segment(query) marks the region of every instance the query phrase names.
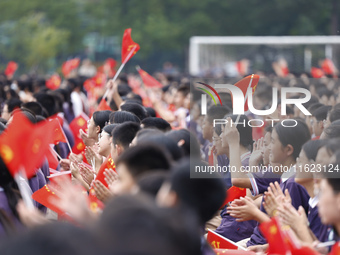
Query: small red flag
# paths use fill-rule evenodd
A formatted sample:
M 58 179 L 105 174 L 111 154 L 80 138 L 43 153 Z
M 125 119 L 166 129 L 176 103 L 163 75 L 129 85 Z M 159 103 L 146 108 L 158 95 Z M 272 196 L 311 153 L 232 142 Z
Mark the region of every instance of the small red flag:
M 69 126 L 75 138 L 79 136 L 79 130 L 81 129 L 85 131 L 87 128 L 87 122 L 89 119 L 87 115 L 83 113 L 73 119 Z
M 58 207 L 49 201 L 53 198 L 59 199 L 59 195 L 58 197 L 53 191 L 52 192 L 49 185 L 45 185 L 45 186 L 38 190 L 32 194 L 32 198 L 37 202 L 41 204 L 55 212 L 61 215 L 63 215 L 66 213 Z
M 7 65 L 6 69 L 5 70 L 5 74 L 6 76 L 10 76 L 14 75 L 14 74 L 18 67 L 18 64 L 15 62 L 14 61 L 10 61 Z
M 66 136 L 60 124 L 58 119 L 57 118 L 50 120 L 50 122 L 54 122 L 55 128 L 56 126 L 53 139 L 53 144 L 59 144 L 57 143 L 62 142 L 67 143 L 68 141 Z
M 224 237 L 209 229 L 208 231 L 207 238 L 207 242 L 215 249 L 232 249 L 237 250 L 238 248 L 237 244 L 229 239 Z
M 155 88 L 162 88 L 163 86 L 162 84 L 150 75 L 145 71 L 143 70 L 139 67 L 137 67 L 137 71 L 138 71 L 146 87 Z
M 335 75 L 336 69 L 334 64 L 332 60 L 328 59 L 326 59 L 322 62 L 321 66 L 322 70 L 328 75 Z
M 50 147 L 48 151 L 47 151 L 45 155 L 46 157 L 50 168 L 55 169 L 53 170 L 57 169 L 58 165 L 59 165 L 59 161 L 58 160 L 55 152 L 53 148 Z
M 115 172 L 115 165 L 113 160 L 111 157 L 111 155 L 109 155 L 109 156 L 104 162 L 101 166 L 95 179 L 96 180 L 100 181 L 104 186 L 108 187 L 108 185 L 106 181 L 105 180 L 105 174 L 104 176 L 105 169 L 113 169 Z M 104 208 L 104 204 L 96 197 L 95 192 L 93 187 L 91 187 L 89 192 L 90 208 L 94 211 L 96 211 L 97 208 L 103 209 Z
M 111 109 L 106 100 L 104 99 L 106 98 L 102 98 L 98 106 L 96 111 L 110 110 L 111 112 Z
M 241 198 L 246 196 L 246 189 L 244 188 L 240 188 L 235 186 L 231 186 L 226 192 L 226 198 L 221 208 L 222 208 L 230 202 L 234 201 L 233 200 Z
M 37 169 L 41 164 L 44 159 L 46 152 L 49 148 L 49 144 L 52 143 L 54 135 L 54 131 L 56 127 L 55 122 L 42 122 L 34 125 L 20 112 L 13 115 L 13 120 L 9 127 L 0 137 L 0 154 L 13 177 L 23 167 L 28 178 L 34 176 Z
M 122 51 L 121 53 L 122 57 L 121 61 L 125 64 L 127 62 L 131 59 L 133 55 L 135 55 L 140 48 L 139 44 L 136 43 L 132 40 L 131 35 L 131 28 L 129 28 L 124 31 L 122 42 Z M 133 53 L 129 56 L 130 53 L 133 49 Z
M 75 143 L 73 147 L 72 148 L 72 152 L 76 154 L 79 154 L 83 152 L 86 146 L 85 145 L 82 139 L 77 136 L 76 138 L 75 136 Z M 84 162 L 85 160 L 87 158 L 84 158 Z
M 312 67 L 311 70 L 311 74 L 313 78 L 320 78 L 324 76 L 325 75 L 322 69 L 320 68 Z
M 257 75 L 251 74 L 253 75 L 250 75 L 237 82 L 237 83 L 233 85 L 237 87 L 243 92 L 244 97 L 245 96 L 249 86 L 250 87 L 252 88 L 252 96 L 254 93 L 256 88 L 259 81 L 259 75 Z M 244 111 L 248 111 L 248 97 L 245 101 L 244 107 Z
M 80 59 L 78 58 L 73 58 L 75 59 L 67 60 L 67 61 L 63 63 L 62 68 L 62 72 L 65 78 L 66 77 L 67 77 L 71 71 L 75 69 L 79 66 L 80 62 Z
M 59 88 L 61 83 L 61 79 L 59 75 L 57 74 L 55 74 L 51 76 L 46 82 L 46 87 L 52 90 L 55 90 Z

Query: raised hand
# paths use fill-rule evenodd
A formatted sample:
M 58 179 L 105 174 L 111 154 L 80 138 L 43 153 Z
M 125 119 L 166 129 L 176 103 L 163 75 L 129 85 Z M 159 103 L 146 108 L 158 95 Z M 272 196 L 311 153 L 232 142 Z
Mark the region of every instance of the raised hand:
M 96 180 L 93 185 L 94 190 L 97 198 L 103 202 L 105 202 L 113 195 L 109 189 L 103 185 L 100 181 Z

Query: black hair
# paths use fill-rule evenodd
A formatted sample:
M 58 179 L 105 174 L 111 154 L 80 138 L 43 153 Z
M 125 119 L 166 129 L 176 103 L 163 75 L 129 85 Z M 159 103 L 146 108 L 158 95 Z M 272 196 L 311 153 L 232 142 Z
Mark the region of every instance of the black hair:
M 103 110 L 105 111 L 97 111 L 93 113 L 93 120 L 95 124 L 95 126 L 99 126 L 100 128 L 100 133 L 104 127 L 109 121 L 109 117 L 112 112 L 108 110 Z
M 119 84 L 117 90 L 118 88 L 118 93 L 121 97 L 125 96 L 131 92 L 132 92 L 132 89 L 126 84 Z
M 6 129 L 6 125 L 0 122 L 0 134 Z
M 118 124 L 123 123 L 128 121 L 138 123 L 140 123 L 140 119 L 135 115 L 129 112 L 123 111 L 117 111 L 115 112 L 111 112 L 109 119 L 111 124 Z
M 49 95 L 46 93 L 39 92 L 39 93 L 34 94 L 34 96 L 39 103 L 47 110 L 49 116 L 51 116 L 55 114 L 56 112 L 56 105 L 55 98 L 51 95 Z
M 184 156 L 187 156 L 200 157 L 200 148 L 199 143 L 196 137 L 189 130 L 185 129 L 181 129 L 179 130 L 173 130 L 167 133 L 166 134 L 167 137 L 171 138 L 174 142 L 178 143 L 180 140 L 184 140 L 184 145 L 180 146 L 184 154 Z M 222 125 L 217 125 L 220 126 Z
M 177 89 L 177 92 L 180 92 L 185 98 L 190 92 L 190 87 L 187 86 L 183 84 L 184 85 L 180 85 Z
M 201 254 L 200 248 L 201 246 L 198 221 L 197 217 L 188 210 L 181 208 L 160 208 L 156 206 L 153 199 L 145 194 L 139 194 L 135 195 L 124 195 L 118 196 L 113 199 L 107 204 L 96 229 L 96 235 L 101 242 L 101 246 L 108 250 L 107 254 L 134 254 L 193 255 Z
M 301 150 L 303 144 L 307 142 L 310 138 L 310 134 L 309 129 L 305 122 L 298 120 L 286 120 L 285 122 L 285 126 L 284 126 L 279 123 L 276 124 L 274 128 L 278 136 L 281 143 L 284 147 L 288 145 L 289 143 L 293 148 L 293 156 L 295 160 L 298 156 Z
M 7 104 L 8 108 L 8 113 L 10 113 L 14 111 L 16 109 L 21 107 L 22 103 L 23 102 L 19 99 L 17 98 L 12 98 L 8 100 L 3 104 Z
M 141 129 L 137 132 L 136 136 L 137 140 L 137 144 L 139 140 L 140 139 L 145 136 L 154 135 L 159 135 L 164 133 L 162 131 L 149 128 L 143 128 L 145 129 Z
M 224 201 L 226 196 L 225 187 L 222 180 L 219 178 L 191 178 L 190 173 L 194 171 L 196 167 L 208 167 L 207 163 L 197 160 L 190 160 L 187 158 L 181 161 L 178 165 L 174 166 L 172 171 L 171 182 L 171 188 L 177 195 L 182 203 L 186 204 L 196 212 L 203 223 L 211 219 L 221 206 Z
M 305 143 L 302 148 L 303 151 L 305 152 L 306 156 L 309 160 L 314 160 L 315 162 L 317 154 L 319 149 L 326 144 L 326 141 L 324 140 L 320 140 L 320 139 L 318 140 L 310 140 Z
M 46 120 L 46 118 L 40 115 L 36 115 L 37 124 L 38 123 L 42 121 Z
M 149 143 L 153 143 L 154 144 L 162 147 L 168 151 L 174 161 L 178 161 L 179 159 L 183 157 L 183 151 L 180 149 L 175 141 L 169 137 L 165 136 L 165 134 L 161 134 L 157 135 L 152 135 L 144 136 L 138 139 L 137 144 Z
M 150 173 L 146 173 L 139 177 L 137 183 L 137 184 L 141 191 L 142 191 L 154 197 L 156 197 L 157 194 L 163 183 L 168 179 L 169 175 L 169 173 L 162 170 L 159 171 L 155 170 Z
M 312 105 L 318 103 L 319 103 L 319 101 L 317 97 L 313 96 L 311 96 L 310 100 L 305 103 L 301 104 L 307 109 Z
M 130 112 L 136 115 L 141 121 L 146 118 L 147 118 L 147 113 L 144 107 L 138 104 L 134 103 L 126 103 L 120 106 L 121 110 L 124 111 Z
M 340 109 L 339 107 L 335 107 L 335 105 L 332 110 L 329 111 L 328 116 L 329 114 L 329 119 L 331 123 L 335 121 L 340 119 Z
M 156 112 L 153 108 L 149 107 L 145 107 L 146 110 L 148 114 L 148 117 L 156 117 Z
M 326 143 L 325 144 L 323 147 L 325 147 L 327 151 L 330 155 L 332 155 L 339 149 L 340 139 L 340 138 L 335 139 L 325 140 Z
M 230 113 L 230 109 L 228 107 L 220 105 L 212 105 L 208 110 L 206 116 L 209 123 L 213 123 L 214 119 L 223 119 L 224 116 Z
M 327 138 L 329 139 L 340 138 L 340 120 L 335 120 L 337 121 L 332 122 L 330 126 L 325 129 L 324 132 L 325 133 Z
M 35 115 L 42 115 L 43 113 L 43 106 L 38 102 L 26 102 L 28 103 L 23 103 L 21 107 L 24 108 L 31 110 Z
M 158 129 L 164 132 L 171 130 L 171 125 L 165 120 L 161 118 L 153 117 L 149 117 L 142 120 L 141 124 L 143 125 L 143 128 L 153 128 Z
M 110 125 L 106 125 L 103 129 L 103 131 L 104 131 L 109 134 L 110 137 L 112 137 L 112 131 L 118 126 L 120 125 L 118 124 L 108 124 Z
M 329 111 L 330 111 L 332 107 L 330 106 L 322 106 L 318 108 L 314 111 L 313 115 L 316 119 L 318 121 L 322 121 L 327 119 L 327 115 Z
M 312 104 L 307 108 L 309 112 L 313 115 L 315 110 L 316 110 L 321 107 L 325 105 L 320 103 L 315 103 L 313 104 Z
M 126 122 L 121 124 L 120 124 L 112 130 L 112 142 L 119 145 L 123 146 L 124 149 L 127 149 L 139 130 L 140 130 L 140 126 L 138 123 L 132 122 Z
M 31 111 L 25 108 L 21 109 L 17 109 L 13 111 L 12 115 L 16 114 L 16 113 L 20 112 L 26 116 L 29 121 L 33 124 L 36 124 L 37 122 L 37 120 L 35 114 Z
M 0 117 L 0 123 L 4 124 L 5 126 L 7 124 L 7 120 L 3 118 Z
M 122 153 L 119 157 L 116 163 L 116 167 L 120 164 L 125 164 L 130 174 L 135 178 L 136 178 L 149 171 L 161 169 L 165 171 L 170 171 L 170 159 L 168 153 L 161 147 L 154 144 L 149 144 L 145 143 L 147 144 L 142 144 L 129 148 Z

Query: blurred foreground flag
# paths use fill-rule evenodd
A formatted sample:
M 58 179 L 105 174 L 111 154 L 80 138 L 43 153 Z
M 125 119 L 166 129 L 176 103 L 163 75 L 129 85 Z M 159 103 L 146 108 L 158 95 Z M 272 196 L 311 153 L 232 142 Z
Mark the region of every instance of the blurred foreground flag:
M 162 88 L 163 86 L 162 84 L 150 75 L 147 72 L 143 70 L 138 66 L 136 68 L 140 75 L 142 79 L 145 86 L 151 88 Z
M 40 123 L 35 125 L 31 123 L 23 113 L 18 112 L 13 115 L 13 119 L 8 128 L 0 135 L 0 154 L 13 177 L 20 169 L 24 169 L 28 178 L 33 177 L 36 173 L 36 171 L 43 161 L 45 156 L 49 149 L 49 144 L 52 143 L 56 127 L 56 122 L 51 122 L 49 121 Z
M 131 28 L 129 28 L 124 31 L 122 42 L 122 50 L 121 55 L 122 59 L 121 60 L 123 64 L 124 64 L 129 61 L 132 57 L 134 55 L 135 55 L 140 48 L 139 44 L 136 43 L 132 40 L 131 35 Z M 133 53 L 131 55 L 130 53 L 133 49 Z
M 59 88 L 61 83 L 61 79 L 59 75 L 57 74 L 55 74 L 51 76 L 46 82 L 46 87 L 52 90 L 55 90 Z

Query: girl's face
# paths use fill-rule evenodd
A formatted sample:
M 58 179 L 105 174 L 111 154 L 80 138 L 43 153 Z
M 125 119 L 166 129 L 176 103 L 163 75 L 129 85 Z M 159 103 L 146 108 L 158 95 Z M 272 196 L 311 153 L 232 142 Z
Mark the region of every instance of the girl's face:
M 302 184 L 309 181 L 313 180 L 313 173 L 311 172 L 312 166 L 312 161 L 308 159 L 304 151 L 302 149 L 296 162 L 296 166 L 298 170 L 296 175 L 295 180 L 297 183 Z
M 266 164 L 266 167 L 269 163 L 270 145 L 271 141 L 271 134 L 270 132 L 266 132 L 266 133 L 264 137 L 264 151 L 263 162 L 265 166 Z
M 95 123 L 93 119 L 93 117 L 91 117 L 90 121 L 89 119 L 87 123 L 88 133 L 88 137 L 96 140 L 97 142 L 98 138 L 97 129 Z
M 323 224 L 335 224 L 340 222 L 340 194 L 336 194 L 329 183 L 327 179 L 322 179 L 320 185 L 319 201 L 318 205 L 318 209 L 321 220 Z
M 111 148 L 110 145 L 110 136 L 107 132 L 103 131 L 102 130 L 98 144 L 99 146 L 99 150 L 98 152 L 101 156 L 108 157 L 110 153 Z
M 269 147 L 270 155 L 270 161 L 273 163 L 278 163 L 282 164 L 288 158 L 285 152 L 285 146 L 284 148 L 281 142 L 280 143 L 279 137 L 275 129 L 273 129 L 273 131 L 271 135 L 271 142 Z

